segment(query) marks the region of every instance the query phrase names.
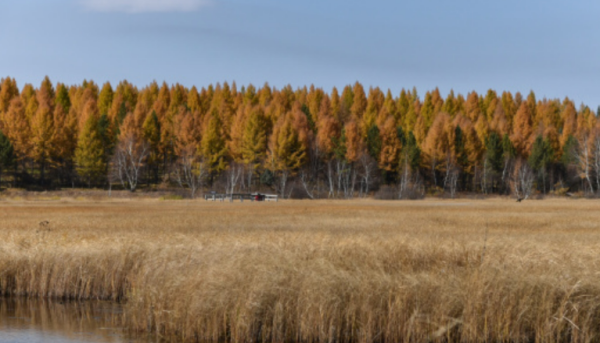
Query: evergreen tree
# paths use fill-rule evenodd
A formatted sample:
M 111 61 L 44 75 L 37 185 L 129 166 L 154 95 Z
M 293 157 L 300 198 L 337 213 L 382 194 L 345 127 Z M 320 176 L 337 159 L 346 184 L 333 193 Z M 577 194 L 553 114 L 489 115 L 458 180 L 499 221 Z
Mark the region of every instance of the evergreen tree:
M 303 114 L 299 114 L 296 112 L 292 112 L 281 118 L 275 127 L 272 134 L 269 146 L 269 158 L 275 171 L 278 171 L 292 174 L 305 164 L 308 158 L 307 149 L 307 138 L 306 134 L 308 129 L 306 120 Z
M 340 116 L 346 120 L 350 118 L 351 114 L 351 109 L 353 105 L 354 99 L 354 94 L 351 86 L 349 85 L 348 85 L 343 89 L 340 101 Z
M 205 160 L 212 181 L 213 177 L 226 169 L 228 165 L 227 161 L 228 153 L 225 139 L 222 131 L 223 125 L 219 116 L 215 111 L 208 119 L 207 125 L 202 137 L 200 151 Z
M 410 101 L 409 96 L 405 90 L 406 89 L 402 89 L 400 94 L 397 100 L 397 107 L 396 105 L 398 117 L 396 119 L 400 121 L 400 122 L 404 124 L 404 119 L 406 116 L 408 112 L 410 105 Z
M 427 92 L 421 109 L 421 113 L 420 113 L 423 118 L 425 126 L 428 129 L 432 124 L 435 118 L 434 107 L 432 96 L 430 92 Z
M 120 129 L 127 115 L 127 105 L 125 101 L 120 101 L 114 119 L 113 125 L 114 129 L 113 132 L 115 141 L 120 134 Z
M 57 87 L 57 93 L 55 103 L 56 106 L 61 106 L 65 114 L 68 114 L 71 108 L 71 102 L 67 87 L 63 84 L 58 84 Z
M 51 108 L 45 103 L 39 107 L 31 121 L 31 135 L 32 149 L 29 155 L 33 160 L 39 164 L 40 168 L 40 181 L 43 185 L 45 182 L 45 172 L 55 148 L 52 144 L 53 131 L 54 127 L 53 122 L 53 113 Z
M 202 102 L 199 94 L 197 89 L 194 85 L 189 92 L 187 98 L 187 106 L 192 113 L 197 114 L 202 112 Z M 255 89 L 254 86 L 250 85 L 245 95 L 247 98 L 251 97 L 250 102 L 256 102 L 259 100 L 254 93 Z
M 512 126 L 513 119 L 516 113 L 517 109 L 516 104 L 511 93 L 509 92 L 503 92 L 501 100 L 501 104 L 507 120 L 509 126 Z
M 465 138 L 462 129 L 458 124 L 455 129 L 454 142 L 454 151 L 456 162 L 459 167 L 464 168 L 469 163 L 468 158 L 465 147 Z
M 402 118 L 402 123 L 403 129 L 405 132 L 412 131 L 414 130 L 416 122 L 417 122 L 418 116 L 416 108 L 416 104 L 413 102 L 409 102 L 404 116 Z
M 458 105 L 453 90 L 450 90 L 450 92 L 447 97 L 442 108 L 442 111 L 448 113 L 453 119 L 454 115 L 458 112 Z
M 333 145 L 333 151 L 335 158 L 342 161 L 346 161 L 347 151 L 348 151 L 347 146 L 347 139 L 345 131 L 345 129 L 342 129 L 339 138 L 334 136 L 331 138 Z
M 28 155 L 38 164 L 40 171 L 40 182 L 42 186 L 45 182 L 45 174 L 46 170 L 49 165 L 51 157 L 54 153 L 54 147 L 51 141 L 54 129 L 53 116 L 55 100 L 55 92 L 52 84 L 48 77 L 45 77 L 35 97 L 37 101 L 37 108 L 30 118 L 31 128 L 31 135 L 32 149 Z
M 488 121 L 491 120 L 497 104 L 498 100 L 498 99 L 497 95 L 495 91 L 491 89 L 489 89 L 486 94 L 486 95 L 483 100 L 482 105 L 482 110 Z
M 549 163 L 551 163 L 554 156 L 554 153 L 551 146 L 548 141 L 540 135 L 535 138 L 530 156 L 528 160 L 529 164 L 533 170 L 537 172 L 544 168 L 546 168 Z
M 114 147 L 114 142 L 111 136 L 110 127 L 111 124 L 107 114 L 101 114 L 98 120 L 98 133 L 103 145 L 105 153 L 106 158 L 112 155 Z
M 530 156 L 529 157 L 528 162 L 530 166 L 538 175 L 539 181 L 542 181 L 538 184 L 538 188 L 545 192 L 546 188 L 546 176 L 548 165 L 553 161 L 554 157 L 554 152 L 550 143 L 540 135 L 536 137 L 536 138 L 533 144 Z
M 306 104 L 304 104 L 302 109 L 305 114 L 307 114 L 307 118 L 309 119 L 309 125 L 312 131 L 315 132 L 315 123 L 321 119 L 316 116 L 319 114 L 321 106 L 323 100 L 326 96 L 324 91 L 320 88 L 316 88 L 312 84 L 306 98 Z
M 385 108 L 388 114 L 393 116 L 396 121 L 398 117 L 397 112 L 396 102 L 390 90 L 388 88 L 387 94 L 386 92 L 385 100 L 383 104 L 383 108 Z M 380 112 L 382 112 L 381 109 Z
M 537 110 L 537 102 L 535 94 L 533 90 L 531 90 L 527 97 L 526 101 L 525 102 L 529 108 L 529 113 L 531 114 L 532 118 L 532 122 L 536 125 L 538 121 Z
M 255 108 L 250 113 L 246 121 L 242 137 L 241 151 L 243 162 L 251 167 L 255 171 L 257 170 L 266 155 L 267 143 L 268 122 L 264 114 L 260 108 Z
M 361 124 L 364 136 L 366 137 L 369 130 L 373 124 L 375 124 L 382 105 L 384 98 L 379 88 L 375 88 L 370 90 L 365 111 L 360 119 Z M 387 112 L 383 114 L 383 118 L 381 122 L 382 127 L 389 114 L 391 113 Z
M 403 147 L 406 143 L 407 136 L 404 132 L 404 131 L 401 126 L 398 126 L 396 129 L 396 134 L 398 139 L 402 145 Z
M 150 168 L 154 173 L 155 181 L 158 181 L 158 173 L 160 160 L 160 156 L 158 155 L 161 138 L 161 132 L 160 123 L 157 114 L 153 109 L 152 112 L 146 116 L 142 126 L 142 135 L 143 139 L 149 143 L 151 152 L 148 158 L 148 163 Z
M 367 150 L 371 156 L 377 161 L 379 160 L 379 156 L 381 152 L 382 142 L 381 143 L 380 131 L 377 125 L 373 124 L 369 129 L 367 133 L 366 146 L 367 144 Z
M 272 171 L 268 169 L 266 169 L 260 176 L 260 182 L 262 185 L 269 186 L 269 187 L 273 185 L 275 177 Z
M 488 138 L 486 144 L 486 156 L 487 162 L 493 171 L 499 173 L 503 170 L 504 164 L 504 159 L 503 155 L 504 153 L 502 141 L 500 137 L 496 132 L 492 132 Z
M 15 158 L 14 149 L 8 137 L 4 135 L 2 131 L 0 131 L 0 186 L 1 184 L 1 177 L 3 172 L 7 169 L 12 167 L 15 162 Z
M 98 100 L 98 108 L 100 115 L 104 115 L 104 114 L 108 115 L 109 109 L 111 108 L 113 100 L 114 94 L 111 84 L 107 81 L 103 86 L 101 91 L 100 92 Z
M 420 165 L 421 161 L 421 150 L 418 145 L 415 137 L 413 133 L 409 132 L 406 139 L 406 143 L 403 148 L 403 152 L 405 152 L 404 156 L 408 159 L 410 167 L 413 171 L 418 169 Z
M 317 128 L 315 121 L 315 119 L 309 107 L 305 104 L 304 103 L 301 107 L 302 112 L 303 112 L 307 119 L 309 127 L 312 132 L 316 132 Z
M 85 123 L 82 131 L 79 136 L 75 153 L 76 170 L 78 175 L 90 185 L 101 181 L 105 177 L 107 168 L 103 143 L 99 131 L 98 118 L 95 116 L 90 116 Z
M 566 140 L 566 141 L 563 147 L 562 155 L 560 159 L 560 163 L 565 167 L 567 167 L 572 164 L 577 162 L 576 161 L 575 150 L 577 146 L 578 143 L 576 138 L 572 135 L 570 135 Z
M 57 100 L 53 116 L 53 121 L 54 127 L 51 142 L 53 146 L 51 159 L 53 164 L 58 168 L 58 176 L 61 184 L 66 184 L 69 180 L 72 185 L 72 179 L 74 175 L 73 170 L 73 163 L 74 153 L 77 143 L 77 120 L 75 111 L 65 112 L 63 105 L 71 106 L 68 101 L 59 101 L 62 88 L 59 86 L 57 89 Z M 62 100 L 69 100 L 68 96 Z
M 504 159 L 510 159 L 516 157 L 516 151 L 508 135 L 509 134 L 505 134 L 502 139 L 503 155 Z

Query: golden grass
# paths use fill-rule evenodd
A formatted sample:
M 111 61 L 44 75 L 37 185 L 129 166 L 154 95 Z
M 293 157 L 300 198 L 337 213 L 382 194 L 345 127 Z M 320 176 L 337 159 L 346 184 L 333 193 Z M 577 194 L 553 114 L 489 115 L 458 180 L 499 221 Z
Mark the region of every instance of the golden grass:
M 200 201 L 166 201 L 148 200 L 91 202 L 71 201 L 34 202 L 12 201 L 0 203 L 0 292 L 9 295 L 125 300 L 124 323 L 134 331 L 151 331 L 163 336 L 202 341 L 297 341 L 316 342 L 351 341 L 362 342 L 383 341 L 563 341 L 584 342 L 600 340 L 600 201 L 550 199 L 519 203 L 506 199 L 469 201 L 432 200 L 409 202 L 357 201 L 284 201 L 277 203 L 216 203 Z

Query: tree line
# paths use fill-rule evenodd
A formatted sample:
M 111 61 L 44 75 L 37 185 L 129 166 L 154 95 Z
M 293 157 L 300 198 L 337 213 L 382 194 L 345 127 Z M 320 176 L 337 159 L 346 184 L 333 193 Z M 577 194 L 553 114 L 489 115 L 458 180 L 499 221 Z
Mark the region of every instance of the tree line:
M 600 189 L 600 121 L 598 114 L 585 105 L 576 106 L 571 99 L 537 99 L 533 90 L 525 97 L 519 93 L 487 91 L 484 95 L 472 92 L 465 96 L 451 92 L 444 98 L 437 88 L 420 97 L 415 89 L 402 91 L 398 94 L 372 87 L 367 90 L 359 83 L 328 92 L 314 86 L 292 89 L 291 85 L 278 89 L 267 84 L 259 88 L 250 84 L 239 89 L 235 83 L 216 84 L 200 89 L 154 82 L 141 89 L 124 80 L 114 87 L 108 82 L 101 87 L 90 80 L 78 85 L 53 84 L 47 76 L 38 88 L 28 83 L 19 89 L 15 79 L 8 77 L 0 80 L 0 173 L 3 185 L 41 189 L 75 186 L 102 187 L 121 187 L 133 191 L 158 185 L 176 185 L 189 190 L 192 197 L 207 189 L 230 192 L 272 189 L 284 197 L 297 196 L 314 198 L 367 196 L 376 192 L 390 198 L 419 198 L 428 193 L 454 196 L 459 192 L 509 194 L 524 198 L 534 193 L 584 192 L 596 195 Z

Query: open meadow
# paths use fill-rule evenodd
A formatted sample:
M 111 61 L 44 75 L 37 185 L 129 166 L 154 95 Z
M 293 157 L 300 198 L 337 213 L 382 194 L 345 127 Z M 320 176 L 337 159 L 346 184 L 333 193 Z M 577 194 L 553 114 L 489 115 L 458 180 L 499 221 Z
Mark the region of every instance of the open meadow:
M 168 338 L 204 341 L 342 342 L 451 341 L 566 341 L 583 342 L 600 340 L 600 201 L 555 199 L 517 203 L 507 198 L 480 200 L 377 201 L 373 200 L 216 203 L 194 200 L 164 201 L 153 199 L 87 201 L 70 199 L 47 201 L 3 200 L 0 204 L 0 292 L 6 296 L 56 297 L 74 299 L 103 299 L 124 302 L 123 324 L 133 331 L 149 331 Z

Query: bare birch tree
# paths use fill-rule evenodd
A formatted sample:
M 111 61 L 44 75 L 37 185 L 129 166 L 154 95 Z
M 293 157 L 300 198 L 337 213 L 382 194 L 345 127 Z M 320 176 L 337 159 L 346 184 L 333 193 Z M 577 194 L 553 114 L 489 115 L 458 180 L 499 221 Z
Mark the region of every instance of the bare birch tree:
M 181 152 L 179 157 L 175 163 L 173 169 L 173 174 L 177 182 L 181 188 L 189 188 L 191 197 L 194 198 L 196 194 L 197 190 L 201 190 L 205 180 L 208 175 L 208 171 L 204 162 L 199 156 L 196 149 L 192 147 L 189 147 Z
M 398 196 L 399 199 L 403 199 L 407 198 L 407 192 L 409 188 L 411 181 L 411 172 L 409 164 L 407 159 L 404 159 L 402 166 L 401 172 L 400 173 L 398 191 L 399 191 Z
M 377 171 L 377 163 L 367 152 L 363 152 L 358 159 L 359 167 L 358 175 L 361 179 L 360 196 L 368 196 L 369 190 L 374 181 L 374 177 Z
M 140 178 L 141 172 L 145 165 L 145 160 L 149 154 L 150 150 L 149 144 L 147 142 L 133 134 L 126 136 L 120 140 L 116 148 L 111 167 L 111 178 L 115 178 L 121 183 L 124 188 L 128 188 L 131 192 L 135 192 Z
M 510 185 L 510 181 L 512 173 L 512 171 L 514 163 L 514 159 L 510 157 L 505 157 L 504 160 L 503 168 L 501 176 L 501 181 L 505 190 L 509 190 L 511 186 Z
M 579 137 L 572 153 L 578 167 L 580 179 L 586 180 L 590 190 L 593 194 L 593 186 L 591 178 L 593 172 L 594 162 L 594 154 L 593 149 L 594 145 L 588 134 L 584 134 Z
M 460 175 L 460 171 L 458 167 L 453 165 L 450 170 L 447 177 L 446 184 L 449 190 L 451 198 L 455 198 L 458 186 L 458 180 Z
M 310 199 L 314 199 L 314 187 L 310 179 L 309 173 L 305 170 L 304 169 L 300 171 L 299 176 L 300 182 L 305 192 L 308 196 Z
M 524 200 L 528 198 L 531 194 L 533 187 L 535 176 L 532 170 L 527 163 L 523 160 L 518 160 L 514 169 L 513 176 L 511 181 L 512 189 L 518 201 Z
M 331 158 L 330 160 L 328 160 L 326 164 L 327 166 L 327 179 L 329 188 L 328 197 L 330 198 L 335 196 L 335 175 L 334 162 Z
M 288 179 L 290 175 L 290 171 L 286 169 L 282 170 L 277 173 L 278 178 L 278 182 L 275 183 L 275 187 L 278 194 L 284 199 L 285 199 L 286 195 L 286 188 Z
M 596 186 L 596 190 L 599 194 L 600 192 L 600 133 L 596 132 L 594 136 L 593 143 L 593 168 L 595 172 Z
M 310 149 L 309 150 L 311 158 L 305 167 L 303 167 L 299 173 L 299 180 L 302 187 L 307 195 L 312 199 L 320 197 L 320 193 L 321 183 L 319 179 L 319 173 L 321 169 L 321 158 L 322 154 L 318 145 L 313 142 L 309 145 Z
M 336 163 L 337 193 L 338 198 L 342 193 L 344 198 L 352 198 L 354 191 L 354 185 L 356 177 L 356 174 L 352 165 L 347 162 L 346 160 L 337 158 Z
M 241 180 L 244 174 L 244 166 L 239 163 L 234 162 L 229 165 L 229 167 L 226 172 L 226 193 L 233 194 L 239 181 Z

